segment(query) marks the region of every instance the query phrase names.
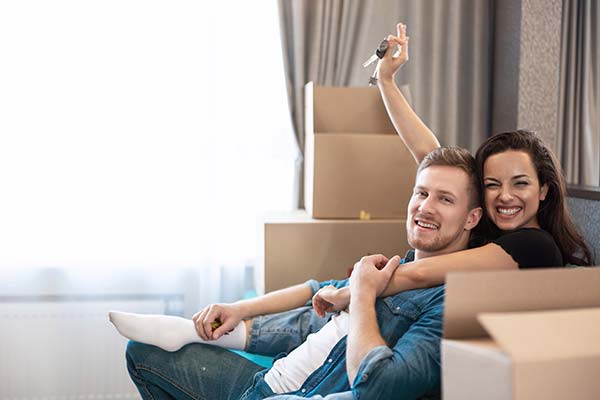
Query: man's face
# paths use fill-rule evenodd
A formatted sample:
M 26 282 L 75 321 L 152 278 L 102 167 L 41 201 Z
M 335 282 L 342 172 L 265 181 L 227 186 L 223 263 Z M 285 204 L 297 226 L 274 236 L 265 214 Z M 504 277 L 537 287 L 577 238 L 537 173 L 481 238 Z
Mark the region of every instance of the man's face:
M 470 191 L 469 186 L 469 177 L 466 172 L 459 168 L 447 166 L 430 166 L 420 172 L 417 176 L 414 191 L 408 206 L 407 230 L 408 244 L 416 250 L 416 257 L 421 258 L 449 253 L 465 249 L 469 241 L 470 230 L 477 225 L 482 211 L 469 210 Z

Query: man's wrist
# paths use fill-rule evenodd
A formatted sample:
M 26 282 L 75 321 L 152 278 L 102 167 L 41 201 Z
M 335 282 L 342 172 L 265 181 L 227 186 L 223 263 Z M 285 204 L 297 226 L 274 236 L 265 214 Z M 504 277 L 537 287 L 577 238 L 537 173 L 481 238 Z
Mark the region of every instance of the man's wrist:
M 238 310 L 242 319 L 254 316 L 252 306 L 251 300 L 240 300 L 231 304 L 236 307 Z
M 377 293 L 374 288 L 370 288 L 362 287 L 351 291 L 350 306 L 355 305 L 367 305 L 372 306 L 375 302 L 377 297 Z

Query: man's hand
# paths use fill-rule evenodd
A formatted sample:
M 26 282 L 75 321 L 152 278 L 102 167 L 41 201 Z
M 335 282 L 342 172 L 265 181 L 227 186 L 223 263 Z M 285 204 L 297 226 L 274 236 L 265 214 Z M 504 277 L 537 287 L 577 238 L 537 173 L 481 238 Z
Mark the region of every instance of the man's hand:
M 392 80 L 394 76 L 401 66 L 408 61 L 408 42 L 409 38 L 406 34 L 406 25 L 399 23 L 397 25 L 397 36 L 388 35 L 387 39 L 389 44 L 389 47 L 384 56 L 378 64 L 379 71 L 378 75 L 379 81 Z
M 351 296 L 354 297 L 359 293 L 368 295 L 376 298 L 383 292 L 400 262 L 400 257 L 397 255 L 389 259 L 382 255 L 373 255 L 363 257 L 359 262 L 355 264 L 350 280 L 350 286 Z
M 312 304 L 315 311 L 320 317 L 324 317 L 326 312 L 340 311 L 346 309 L 350 302 L 350 289 L 346 287 L 338 289 L 331 285 L 329 285 L 320 289 L 312 298 Z
M 350 280 L 351 300 L 349 322 L 350 329 L 348 334 L 346 355 L 347 355 L 346 367 L 350 385 L 353 385 L 361 362 L 372 349 L 386 344 L 382 337 L 379 329 L 375 307 L 376 298 L 382 293 L 399 264 L 400 256 L 395 256 L 388 260 L 384 255 L 373 255 L 364 257 L 355 265 Z
M 232 304 L 219 303 L 217 304 L 211 304 L 195 314 L 192 319 L 193 319 L 197 333 L 204 340 L 216 340 L 224 334 L 234 329 L 245 316 L 241 306 L 234 303 Z M 213 329 L 213 325 L 216 326 L 220 324 L 219 326 Z

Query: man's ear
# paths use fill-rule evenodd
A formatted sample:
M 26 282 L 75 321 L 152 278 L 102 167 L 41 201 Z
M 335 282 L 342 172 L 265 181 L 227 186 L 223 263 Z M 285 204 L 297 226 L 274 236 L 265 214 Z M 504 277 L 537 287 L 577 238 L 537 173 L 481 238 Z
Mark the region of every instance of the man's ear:
M 483 210 L 482 207 L 477 207 L 470 210 L 465 224 L 464 229 L 469 231 L 476 227 L 479 222 L 481 219 L 483 214 Z

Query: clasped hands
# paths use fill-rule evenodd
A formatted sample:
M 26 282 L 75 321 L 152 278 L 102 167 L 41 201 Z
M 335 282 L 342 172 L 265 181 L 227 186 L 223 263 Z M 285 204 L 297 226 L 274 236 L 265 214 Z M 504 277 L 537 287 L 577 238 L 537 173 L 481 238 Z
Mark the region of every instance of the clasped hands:
M 334 312 L 346 309 L 350 303 L 351 297 L 367 295 L 377 297 L 383 293 L 400 261 L 400 256 L 395 256 L 390 259 L 380 254 L 362 257 L 360 261 L 355 264 L 350 279 L 350 287 L 336 288 L 330 285 L 320 289 L 313 297 L 312 302 L 314 310 L 320 317 L 324 317 L 327 312 Z

